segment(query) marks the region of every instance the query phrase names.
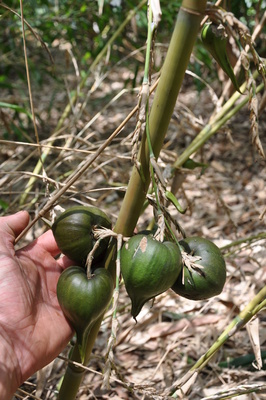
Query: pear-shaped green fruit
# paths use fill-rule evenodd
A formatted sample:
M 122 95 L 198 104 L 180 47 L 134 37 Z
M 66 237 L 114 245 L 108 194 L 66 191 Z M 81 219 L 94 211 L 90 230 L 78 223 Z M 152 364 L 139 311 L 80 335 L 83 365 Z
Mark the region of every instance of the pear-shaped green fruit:
M 226 278 L 226 267 L 224 259 L 220 250 L 214 243 L 204 238 L 198 237 L 189 237 L 178 242 L 187 254 L 187 256 L 183 255 L 184 262 L 183 271 L 178 277 L 172 288 L 179 295 L 192 300 L 203 300 L 220 294 L 224 286 Z
M 132 306 L 131 311 L 131 315 L 136 318 L 144 304 L 149 300 L 162 293 L 171 287 L 176 280 L 182 268 L 182 262 L 181 253 L 178 246 L 171 242 L 159 242 L 149 235 L 139 234 L 130 238 L 123 246 L 121 252 L 121 271 L 127 292 L 131 300 Z
M 87 339 L 90 330 L 93 323 L 106 309 L 112 297 L 113 289 L 114 286 L 112 277 L 109 271 L 103 268 L 96 269 L 92 276 L 88 279 L 85 269 L 78 266 L 72 266 L 63 271 L 59 278 L 57 286 L 57 297 L 62 310 L 64 314 L 69 321 L 76 332 L 77 336 L 77 341 L 79 348 L 82 363 L 84 361 Z
M 91 230 L 95 226 L 101 226 L 110 229 L 111 227 L 111 222 L 107 215 L 102 211 L 99 208 L 87 206 L 75 206 L 66 210 L 57 218 L 52 227 L 53 234 L 57 244 L 62 253 L 67 256 L 76 263 L 83 266 L 86 262 L 87 256 L 92 249 L 96 241 Z M 97 249 L 94 256 L 96 260 L 103 254 L 107 247 L 108 243 L 108 238 L 101 240 L 100 245 Z

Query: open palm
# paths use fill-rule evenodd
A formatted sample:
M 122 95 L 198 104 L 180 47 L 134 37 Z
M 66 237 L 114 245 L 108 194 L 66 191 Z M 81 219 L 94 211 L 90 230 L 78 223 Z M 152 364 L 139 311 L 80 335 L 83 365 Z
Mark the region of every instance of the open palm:
M 56 297 L 56 287 L 59 276 L 63 268 L 69 266 L 71 262 L 65 257 L 57 261 L 53 258 L 60 253 L 50 230 L 30 244 L 15 252 L 13 243 L 16 236 L 24 229 L 28 222 L 30 216 L 25 212 L 21 212 L 14 215 L 0 218 L 0 334 L 10 348 L 9 353 L 15 368 L 15 379 L 14 390 L 28 377 L 53 359 L 63 350 L 73 333 L 61 310 Z M 7 367 L 12 368 L 8 362 Z

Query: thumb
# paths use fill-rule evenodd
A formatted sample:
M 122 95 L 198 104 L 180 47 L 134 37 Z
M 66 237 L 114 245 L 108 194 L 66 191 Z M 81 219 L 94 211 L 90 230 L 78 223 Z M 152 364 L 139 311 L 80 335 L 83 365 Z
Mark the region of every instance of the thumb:
M 28 224 L 29 222 L 29 215 L 27 211 L 21 211 L 16 213 L 9 216 L 0 217 L 0 244 L 9 245 L 14 243 L 14 239 L 19 235 Z

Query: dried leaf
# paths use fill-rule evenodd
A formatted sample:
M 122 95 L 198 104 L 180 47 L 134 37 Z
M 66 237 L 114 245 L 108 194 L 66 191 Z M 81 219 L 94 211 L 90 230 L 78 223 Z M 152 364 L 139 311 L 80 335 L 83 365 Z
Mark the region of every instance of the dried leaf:
M 256 360 L 256 364 L 253 365 L 259 370 L 261 369 L 263 364 L 262 361 L 260 345 L 259 332 L 259 320 L 260 319 L 257 318 L 253 319 L 248 323 L 246 327 L 252 346 L 255 356 Z
M 161 19 L 162 14 L 160 5 L 160 1 L 158 0 L 151 0 L 151 5 L 153 16 L 153 22 L 157 27 Z
M 252 143 L 256 148 L 258 152 L 261 156 L 263 158 L 265 158 L 265 156 L 263 148 L 259 137 L 258 126 L 258 100 L 256 96 L 252 96 L 250 102 L 249 101 L 250 117 L 250 122 L 251 128 L 250 126 L 250 131 L 252 142 Z

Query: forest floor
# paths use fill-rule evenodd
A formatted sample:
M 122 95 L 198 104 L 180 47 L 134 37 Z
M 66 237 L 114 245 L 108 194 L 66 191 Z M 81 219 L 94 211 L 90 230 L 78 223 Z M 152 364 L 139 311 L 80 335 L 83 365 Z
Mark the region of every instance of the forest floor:
M 130 300 L 123 285 L 120 287 L 117 336 L 113 351 L 113 361 L 109 387 L 103 388 L 103 381 L 105 372 L 107 343 L 111 333 L 112 316 L 110 310 L 105 317 L 78 395 L 78 400 L 93 399 L 166 399 L 178 380 L 182 378 L 193 364 L 205 353 L 229 324 L 266 284 L 265 211 L 266 199 L 265 182 L 266 172 L 265 163 L 251 143 L 248 106 L 246 106 L 208 141 L 194 159 L 208 165 L 202 175 L 200 168 L 184 171 L 182 187 L 174 194 L 187 211 L 184 215 L 177 215 L 175 209 L 169 206 L 169 211 L 174 215 L 188 236 L 202 236 L 215 242 L 221 249 L 226 259 L 227 271 L 227 280 L 223 291 L 220 295 L 205 301 L 192 301 L 180 297 L 170 290 L 157 297 L 154 302 L 147 303 L 135 321 L 130 314 Z M 33 217 L 57 185 L 62 182 L 88 158 L 124 119 L 138 102 L 137 92 L 128 90 L 110 104 L 114 94 L 123 89 L 123 82 L 132 77 L 129 73 L 120 69 L 118 74 L 114 71 L 91 95 L 81 119 L 78 119 L 79 104 L 67 121 L 59 136 L 52 142 L 51 133 L 60 117 L 61 105 L 66 103 L 66 98 L 58 91 L 55 102 L 59 107 L 47 114 L 47 104 L 50 99 L 48 90 L 42 93 L 42 102 L 38 102 L 37 111 L 43 121 L 48 120 L 48 124 L 39 127 L 42 150 L 51 148 L 43 167 L 50 183 L 40 172 L 23 206 L 19 202 L 38 159 L 37 149 L 24 143 L 16 144 L 13 140 L 2 142 L 0 154 L 1 178 L 1 196 L 10 206 L 8 212 L 14 212 L 21 208 L 27 208 Z M 266 399 L 266 363 L 266 317 L 264 309 L 249 326 L 236 331 L 225 343 L 206 366 L 184 390 L 183 397 L 190 400 L 207 399 L 223 399 L 235 393 L 240 400 Z M 132 135 L 136 122 L 135 115 L 122 131 L 103 152 L 86 172 L 60 199 L 59 205 L 63 207 L 76 204 L 93 204 L 103 209 L 115 224 L 132 167 L 131 155 Z M 197 92 L 189 82 L 182 88 L 158 164 L 165 172 L 206 123 L 214 110 L 209 91 Z M 27 380 L 16 394 L 15 399 L 56 399 L 57 386 L 64 373 L 69 347 L 47 367 Z M 149 205 L 139 219 L 136 231 L 147 228 L 153 217 L 153 209 Z M 25 238 L 23 244 L 42 233 L 46 228 L 44 223 L 38 222 Z M 259 119 L 262 146 L 266 149 L 266 115 L 264 110 Z M 263 369 L 258 368 L 252 343 L 258 339 L 263 357 Z

